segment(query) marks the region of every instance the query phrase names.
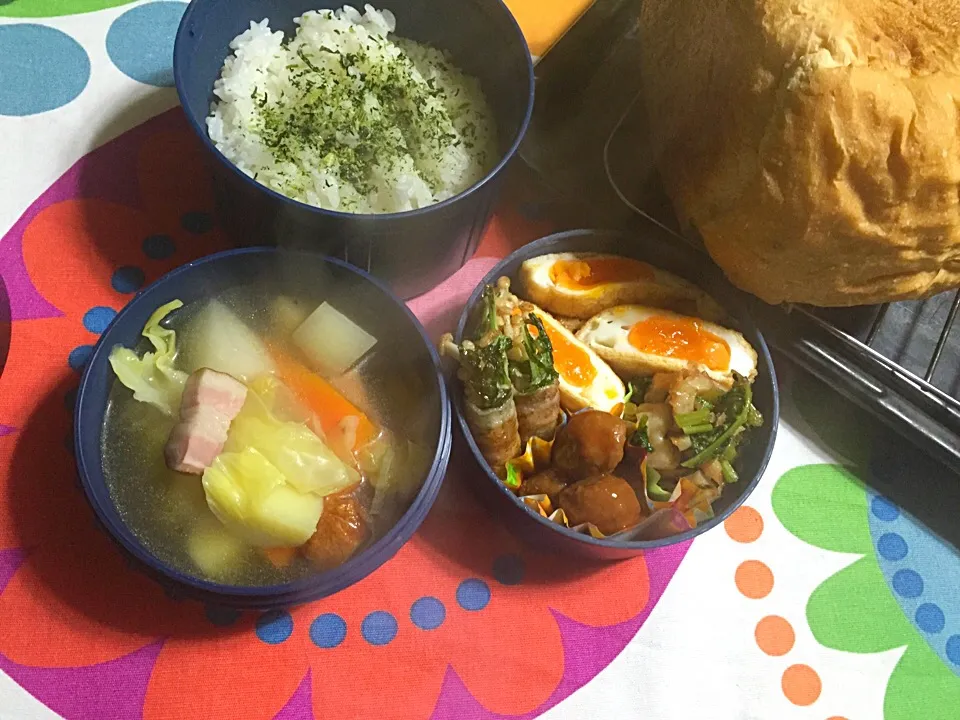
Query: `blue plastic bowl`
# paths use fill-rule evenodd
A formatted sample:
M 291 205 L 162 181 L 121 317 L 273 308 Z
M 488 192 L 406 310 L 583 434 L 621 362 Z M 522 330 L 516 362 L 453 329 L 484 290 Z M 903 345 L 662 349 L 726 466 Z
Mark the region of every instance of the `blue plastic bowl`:
M 250 179 L 225 158 L 208 138 L 205 121 L 213 98 L 212 90 L 233 39 L 249 27 L 250 22 L 269 18 L 271 30 L 283 30 L 289 38 L 294 29 L 293 19 L 307 11 L 343 7 L 345 0 L 193 0 L 182 17 L 174 48 L 174 76 L 178 94 L 190 124 L 211 155 L 218 214 L 223 226 L 239 245 L 277 244 L 286 247 L 303 247 L 338 256 L 384 280 L 400 297 L 407 299 L 431 289 L 458 270 L 475 252 L 493 209 L 505 166 L 513 158 L 529 124 L 533 106 L 534 78 L 530 53 L 517 23 L 501 0 L 380 0 L 374 7 L 391 10 L 397 18 L 398 35 L 448 51 L 461 70 L 479 79 L 494 114 L 502 158 L 484 179 L 459 195 L 426 208 L 396 214 L 358 215 L 319 209 L 287 198 Z
M 451 413 L 436 351 L 421 324 L 409 310 L 378 281 L 340 260 L 304 252 L 286 252 L 271 248 L 251 248 L 221 252 L 171 271 L 137 295 L 116 317 L 97 344 L 81 380 L 75 414 L 75 445 L 80 481 L 99 522 L 137 567 L 161 582 L 170 593 L 228 607 L 271 609 L 305 602 L 332 594 L 362 579 L 394 555 L 419 527 L 437 496 L 448 464 L 452 435 Z M 145 322 L 157 307 L 179 297 L 186 305 L 238 286 L 265 281 L 279 281 L 289 293 L 329 281 L 336 284 L 336 297 L 350 306 L 351 315 L 383 343 L 385 352 L 370 357 L 375 368 L 388 372 L 399 363 L 412 368 L 424 388 L 423 402 L 431 409 L 426 434 L 433 443 L 433 462 L 411 507 L 390 531 L 338 568 L 275 586 L 238 586 L 205 581 L 170 566 L 151 553 L 124 522 L 112 500 L 104 477 L 101 447 L 104 418 L 111 389 L 116 381 L 107 358 L 114 345 L 137 346 Z M 385 412 L 390 419 L 389 397 Z
M 715 517 L 686 532 L 662 539 L 646 541 L 627 541 L 595 538 L 571 530 L 548 520 L 524 505 L 500 480 L 486 462 L 472 436 L 462 409 L 463 395 L 459 380 L 452 376 L 449 380 L 460 427 L 470 449 L 483 471 L 478 493 L 517 534 L 541 548 L 598 560 L 614 560 L 636 555 L 648 550 L 686 541 L 722 523 L 749 495 L 757 485 L 773 451 L 779 418 L 779 398 L 774 367 L 765 341 L 744 310 L 740 293 L 694 251 L 652 231 L 640 235 L 594 230 L 574 230 L 545 237 L 525 246 L 503 260 L 487 274 L 469 299 L 458 324 L 456 338 L 458 343 L 475 325 L 483 287 L 505 275 L 516 283 L 521 264 L 526 260 L 545 254 L 565 252 L 596 252 L 617 254 L 642 260 L 694 282 L 714 297 L 735 320 L 735 326 L 758 353 L 758 374 L 753 387 L 754 403 L 765 419 L 765 425 L 752 431 L 742 449 L 737 463 L 740 481 L 726 487 L 714 506 Z

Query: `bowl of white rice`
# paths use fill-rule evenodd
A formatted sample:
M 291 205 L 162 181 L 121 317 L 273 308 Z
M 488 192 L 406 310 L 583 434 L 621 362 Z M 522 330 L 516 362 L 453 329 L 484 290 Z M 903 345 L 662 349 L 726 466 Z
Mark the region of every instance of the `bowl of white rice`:
M 513 157 L 529 123 L 533 102 L 533 71 L 529 51 L 514 18 L 500 0 L 389 0 L 357 7 L 315 0 L 193 0 L 184 14 L 174 47 L 174 80 L 188 120 L 210 154 L 219 220 L 236 244 L 308 248 L 341 257 L 384 280 L 404 299 L 423 293 L 456 272 L 475 251 L 491 214 L 505 166 Z

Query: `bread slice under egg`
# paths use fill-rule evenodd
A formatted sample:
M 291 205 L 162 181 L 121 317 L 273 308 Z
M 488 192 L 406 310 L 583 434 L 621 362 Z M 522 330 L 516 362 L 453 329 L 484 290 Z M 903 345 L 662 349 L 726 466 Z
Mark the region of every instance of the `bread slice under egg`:
M 660 372 L 701 371 L 727 386 L 732 380 L 734 371 L 751 380 L 756 376 L 757 354 L 755 350 L 739 332 L 721 326 L 709 321 L 682 315 L 670 311 L 638 305 L 624 305 L 607 309 L 591 318 L 581 327 L 576 336 L 582 343 L 624 377 L 644 376 Z M 729 349 L 730 357 L 727 368 L 712 368 L 693 360 L 642 351 L 629 342 L 629 332 L 635 324 L 649 318 L 664 318 L 697 323 L 699 327 L 723 340 Z
M 621 259 L 633 263 L 640 263 L 634 259 L 609 254 L 568 252 L 542 255 L 525 261 L 519 271 L 520 290 L 524 297 L 555 315 L 573 318 L 586 319 L 614 306 L 637 303 L 653 307 L 665 308 L 714 320 L 721 320 L 726 313 L 710 296 L 697 286 L 677 276 L 643 262 L 646 277 L 638 277 L 625 281 L 610 281 L 583 288 L 568 288 L 557 284 L 550 273 L 554 263 L 565 261 L 578 261 Z

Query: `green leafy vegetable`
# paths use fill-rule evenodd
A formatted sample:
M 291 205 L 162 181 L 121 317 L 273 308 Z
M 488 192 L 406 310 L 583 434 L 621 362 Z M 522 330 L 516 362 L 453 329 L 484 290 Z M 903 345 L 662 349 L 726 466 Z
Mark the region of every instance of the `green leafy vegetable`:
M 683 467 L 694 468 L 715 457 L 724 453 L 728 443 L 737 439 L 742 432 L 751 414 L 752 402 L 752 389 L 749 381 L 739 375 L 735 375 L 734 385 L 716 404 L 713 411 L 718 421 L 722 420 L 724 424 L 708 433 L 695 434 L 691 438 L 695 455 L 682 463 Z
M 644 400 L 646 394 L 652 382 L 652 376 L 644 376 L 628 382 L 628 391 L 624 400 L 625 403 L 636 397 L 635 404 L 641 404 Z
M 720 401 L 726 393 L 720 388 L 716 388 L 700 391 L 697 396 L 697 400 L 714 405 Z
M 522 482 L 521 473 L 511 461 L 506 464 L 506 477 L 504 481 L 505 485 L 514 491 L 518 490 Z
M 489 334 L 497 332 L 496 295 L 493 285 L 486 285 L 483 290 L 481 296 L 483 313 L 477 335 L 478 339 L 482 339 Z
M 702 409 L 684 413 L 675 413 L 674 418 L 675 422 L 686 435 L 692 435 L 711 432 L 715 429 L 713 424 L 714 420 L 714 415 L 707 407 Z
M 109 361 L 119 381 L 133 392 L 135 400 L 152 405 L 168 416 L 174 416 L 178 411 L 187 374 L 173 367 L 177 352 L 175 330 L 162 327 L 161 322 L 172 312 L 182 307 L 183 303 L 179 300 L 173 300 L 154 311 L 143 328 L 142 335 L 149 340 L 155 350 L 140 357 L 131 349 L 120 346 L 114 347 L 109 357 Z
M 738 481 L 739 477 L 729 461 L 724 459 L 720 461 L 721 470 L 725 483 L 735 483 Z
M 460 351 L 461 378 L 464 382 L 466 392 L 470 401 L 480 409 L 492 409 L 502 406 L 512 395 L 513 389 L 508 370 L 507 352 L 511 346 L 511 340 L 500 334 L 488 345 L 481 347 L 472 343 L 464 343 Z
M 525 319 L 522 342 L 524 359 L 519 361 L 510 361 L 510 371 L 517 391 L 526 394 L 552 385 L 559 377 L 554 365 L 552 345 L 540 318 L 531 312 Z M 536 329 L 538 335 L 534 338 L 530 331 L 531 326 Z
M 512 341 L 501 332 L 497 324 L 495 287 L 486 285 L 481 296 L 481 314 L 474 341 L 465 341 L 457 351 L 460 367 L 459 376 L 464 385 L 465 394 L 468 400 L 479 409 L 486 410 L 501 407 L 514 394 L 507 353 L 512 348 Z
M 711 417 L 711 413 L 709 409 L 704 408 L 704 409 L 697 410 L 685 413 L 675 413 L 675 420 L 678 425 L 694 424 L 698 424 L 706 422 L 710 422 Z
M 729 442 L 720 456 L 721 460 L 731 463 L 736 459 L 738 450 L 738 441 L 740 436 L 737 436 Z
M 632 445 L 639 446 L 649 453 L 655 452 L 650 440 L 647 429 L 647 415 L 641 415 L 638 420 L 637 428 L 633 434 L 630 441 Z
M 748 417 L 747 415 L 746 425 L 750 427 L 762 427 L 764 420 L 761 414 L 754 405 L 750 404 L 748 411 Z
M 633 381 L 628 381 L 627 386 L 627 391 L 623 400 L 623 410 L 621 413 L 621 418 L 628 422 L 634 423 L 638 421 L 637 408 L 638 404 L 642 403 L 644 398 L 645 389 Z M 649 383 L 649 378 L 642 378 L 638 383 L 642 384 L 646 381 L 647 386 Z M 637 396 L 637 401 L 632 400 Z

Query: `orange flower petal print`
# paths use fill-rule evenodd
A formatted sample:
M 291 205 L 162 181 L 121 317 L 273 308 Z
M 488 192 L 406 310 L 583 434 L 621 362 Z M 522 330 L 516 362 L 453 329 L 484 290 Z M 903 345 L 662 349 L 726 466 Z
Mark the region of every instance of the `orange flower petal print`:
M 186 635 L 210 628 L 197 605 L 189 603 L 177 603 L 165 596 L 158 585 L 127 566 L 116 548 L 93 524 L 92 513 L 78 505 L 88 523 L 86 527 L 78 527 L 73 539 L 46 543 L 31 552 L 0 595 L 0 654 L 22 665 L 50 667 L 72 667 L 96 664 L 123 656 L 174 632 Z M 31 618 L 29 625 L 22 622 L 25 617 Z
M 139 211 L 122 205 L 97 199 L 66 200 L 50 206 L 41 212 L 25 230 L 23 240 L 24 261 L 34 285 L 46 299 L 66 314 L 82 312 L 87 308 L 103 304 L 118 309 L 127 299 L 111 287 L 112 272 L 116 266 L 133 266 L 141 257 L 140 242 L 151 235 L 151 226 L 147 218 Z
M 255 633 L 253 617 L 246 617 L 229 627 L 221 628 L 207 640 L 202 642 L 188 634 L 180 633 L 165 642 L 151 675 L 144 703 L 143 720 L 165 720 L 169 718 L 242 718 L 246 720 L 269 720 L 275 716 L 298 687 L 306 672 L 305 637 L 298 623 L 290 622 L 290 636 L 284 636 L 284 630 L 279 628 L 271 643 L 261 641 Z

